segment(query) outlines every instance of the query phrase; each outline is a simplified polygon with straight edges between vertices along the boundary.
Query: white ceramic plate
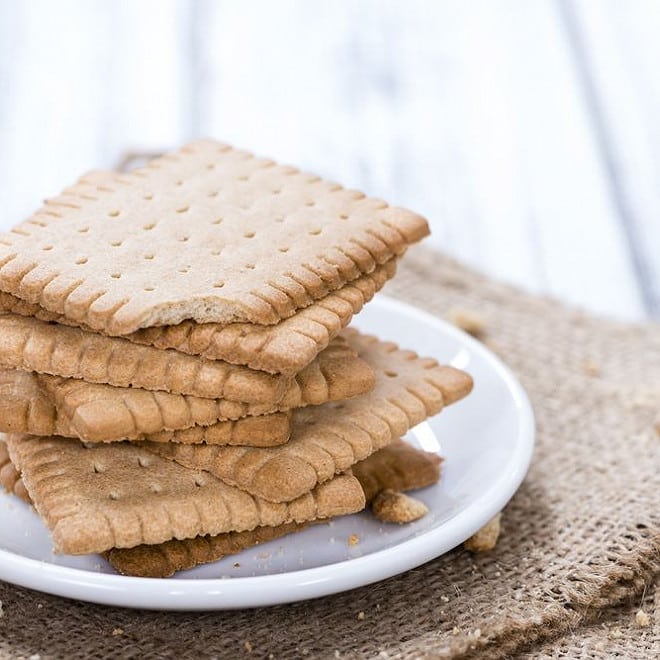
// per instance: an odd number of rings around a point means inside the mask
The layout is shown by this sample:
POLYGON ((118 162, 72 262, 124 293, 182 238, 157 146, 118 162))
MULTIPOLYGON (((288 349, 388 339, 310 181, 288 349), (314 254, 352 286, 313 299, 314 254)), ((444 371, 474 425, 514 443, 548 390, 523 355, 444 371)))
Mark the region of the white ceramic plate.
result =
POLYGON ((508 369, 482 345, 454 327, 408 305, 379 296, 353 322, 357 327, 469 372, 476 383, 471 395, 410 432, 407 439, 426 450, 437 452, 445 459, 440 483, 415 494, 431 509, 429 514, 415 523, 402 526, 381 524, 368 513, 343 517, 207 565, 162 580, 118 576, 100 557, 72 557, 52 554, 50 535, 32 509, 14 497, 0 492, 0 579, 48 593, 104 604, 155 609, 197 610, 243 608, 290 602, 331 594, 378 581, 413 568, 454 548, 491 519, 513 495, 526 473, 532 453, 534 434, 533 416, 526 394, 508 369), (357 535, 358 543, 349 543, 350 536, 357 535))

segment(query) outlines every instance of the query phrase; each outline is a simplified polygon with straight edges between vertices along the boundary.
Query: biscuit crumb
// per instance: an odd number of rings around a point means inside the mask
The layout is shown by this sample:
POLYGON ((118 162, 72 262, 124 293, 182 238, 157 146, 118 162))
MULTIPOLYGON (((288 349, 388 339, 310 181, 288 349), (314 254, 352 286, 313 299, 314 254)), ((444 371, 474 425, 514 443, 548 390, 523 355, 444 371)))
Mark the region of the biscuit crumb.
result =
POLYGON ((645 628, 650 626, 651 620, 649 614, 641 609, 636 612, 635 617, 635 624, 639 627, 645 628))
POLYGON ((37 605, 37 609, 41 609, 43 608, 43 604, 42 603, 38 603, 37 605))
POLYGON ((253 646, 249 640, 246 640, 244 643, 244 647, 247 652, 250 653, 253 651, 253 646))
POLYGON ((452 632, 452 635, 456 635, 460 634, 460 629, 456 626, 454 626, 451 632, 452 632))
POLYGON ((622 637, 622 633, 620 629, 618 628, 614 628, 608 632, 608 637, 611 639, 618 639, 622 637))
POLYGON ((372 511, 377 518, 382 521, 402 524, 414 521, 422 517, 428 513, 428 509, 424 503, 403 493, 387 489, 380 492, 375 498, 372 504, 372 511))
POLYGON ((598 376, 600 373, 600 368, 598 364, 593 360, 588 358, 583 363, 583 369, 585 373, 590 376, 598 376))
POLYGON ((115 636, 120 636, 124 634, 124 630, 122 628, 118 627, 114 629, 113 628, 112 635, 115 636))
POLYGON ((448 311, 447 317, 450 322, 467 333, 476 338, 482 337, 485 334, 486 324, 483 316, 476 311, 462 308, 453 308, 448 311))
POLYGON ((348 539, 348 543, 350 546, 354 546, 358 544, 359 542, 359 536, 356 534, 351 534, 348 539))
POLYGON ((362 621, 365 619, 365 615, 364 611, 360 611, 359 613, 358 611, 357 618, 358 620, 362 621))
POLYGON ((498 514, 464 543, 464 548, 472 552, 482 552, 494 549, 497 543, 500 533, 500 527, 501 513, 498 514))
POLYGON ((444 595, 440 597, 441 601, 445 603, 449 602, 449 597, 448 597, 444 595))

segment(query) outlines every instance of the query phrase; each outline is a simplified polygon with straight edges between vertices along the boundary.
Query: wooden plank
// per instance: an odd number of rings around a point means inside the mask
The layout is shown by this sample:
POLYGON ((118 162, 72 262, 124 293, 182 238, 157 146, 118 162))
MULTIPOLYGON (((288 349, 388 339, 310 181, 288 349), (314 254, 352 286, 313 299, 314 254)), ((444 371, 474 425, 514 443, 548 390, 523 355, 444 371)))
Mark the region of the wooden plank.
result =
POLYGON ((180 28, 188 12, 186 3, 171 0, 140 2, 89 2, 33 0, 25 3, 0 3, 0 86, 2 96, 0 124, 0 200, 2 228, 7 228, 33 211, 44 196, 52 196, 87 170, 96 167, 112 167, 122 151, 128 147, 159 147, 176 144, 192 132, 186 124, 186 107, 181 101, 187 75, 181 63, 180 42, 186 37, 180 28))
POLYGON ((493 20, 489 30, 507 45, 508 57, 502 64, 505 74, 500 76, 501 92, 511 99, 511 120, 516 127, 510 136, 516 146, 519 186, 510 192, 520 198, 529 221, 534 227, 533 238, 546 280, 545 289, 548 293, 604 313, 631 318, 643 316, 644 312, 634 266, 625 250, 620 249, 625 239, 617 208, 609 193, 609 182, 581 87, 582 81, 576 74, 573 54, 567 44, 564 25, 554 2, 518 2, 508 4, 509 11, 501 11, 491 3, 493 20))
POLYGON ((102 63, 93 41, 102 30, 102 18, 89 3, 26 2, 22 3, 4 3, 0 5, 0 79, 2 83, 2 120, 0 138, 0 206, 3 210, 2 227, 8 228, 38 205, 43 196, 55 194, 64 184, 96 162, 100 135, 96 120, 101 111, 102 63))
POLYGON ((199 64, 204 72, 200 94, 202 131, 307 167, 397 203, 415 208, 431 218, 434 244, 500 277, 605 313, 631 318, 642 316, 643 308, 630 254, 621 249, 625 239, 600 156, 561 19, 552 2, 476 3, 380 2, 320 3, 292 2, 254 2, 240 6, 226 2, 204 2, 199 64))
POLYGON ((102 76, 106 98, 109 102, 108 111, 104 117, 104 147, 108 159, 115 159, 118 152, 128 147, 151 149, 175 146, 197 134, 192 122, 196 112, 195 77, 191 73, 192 25, 194 4, 183 0, 125 0, 121 2, 101 3, 108 22, 104 29, 111 37, 96 35, 104 49, 105 69, 102 76))
POLYGON ((596 2, 564 3, 566 20, 573 25, 574 35, 591 94, 591 107, 595 124, 599 127, 603 157, 607 163, 611 189, 624 221, 626 246, 632 256, 641 283, 647 308, 654 317, 660 318, 660 138, 660 80, 657 74, 657 66, 660 61, 660 4, 654 1, 619 2, 608 0, 596 2))

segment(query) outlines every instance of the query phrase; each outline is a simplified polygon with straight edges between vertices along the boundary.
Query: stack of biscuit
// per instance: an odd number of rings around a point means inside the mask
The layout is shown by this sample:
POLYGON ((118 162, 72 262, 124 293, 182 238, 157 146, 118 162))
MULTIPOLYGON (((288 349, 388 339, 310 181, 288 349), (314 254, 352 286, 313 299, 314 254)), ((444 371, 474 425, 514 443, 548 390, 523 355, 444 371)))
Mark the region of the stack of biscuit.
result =
MULTIPOLYGON (((7 450, 0 475, 5 487, 19 483, 51 531, 56 551, 73 554, 102 553, 123 573, 161 576, 301 528, 309 523, 361 510, 365 505, 365 483, 376 481, 397 452, 389 449, 408 429, 469 393, 472 379, 462 372, 345 327, 396 271, 396 262, 410 245, 429 233, 421 217, 302 172, 211 141, 198 141, 129 173, 96 172, 85 176, 27 220, 0 237, 0 422, 7 450), (362 480, 350 472, 360 462, 362 480)), ((414 469, 407 484, 418 484, 414 469)))

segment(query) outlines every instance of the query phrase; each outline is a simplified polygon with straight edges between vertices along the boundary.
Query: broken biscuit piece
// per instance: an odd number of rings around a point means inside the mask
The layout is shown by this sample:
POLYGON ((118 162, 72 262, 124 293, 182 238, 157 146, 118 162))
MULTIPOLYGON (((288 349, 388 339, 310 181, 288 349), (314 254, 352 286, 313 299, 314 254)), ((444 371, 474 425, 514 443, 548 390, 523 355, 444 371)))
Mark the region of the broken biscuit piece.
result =
POLYGON ((375 498, 372 504, 372 511, 377 518, 384 522, 402 524, 412 522, 419 519, 428 513, 428 507, 421 501, 400 492, 387 489, 378 494, 375 498))
POLYGON ((481 314, 472 310, 460 308, 451 308, 447 315, 448 320, 454 325, 475 338, 481 338, 485 334, 486 326, 485 320, 481 314))
POLYGON ((482 552, 489 551, 495 548, 500 534, 500 527, 501 513, 499 513, 464 543, 464 548, 472 552, 482 552))

